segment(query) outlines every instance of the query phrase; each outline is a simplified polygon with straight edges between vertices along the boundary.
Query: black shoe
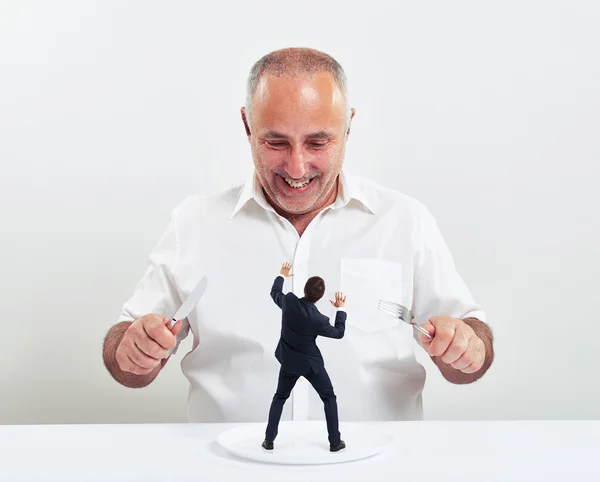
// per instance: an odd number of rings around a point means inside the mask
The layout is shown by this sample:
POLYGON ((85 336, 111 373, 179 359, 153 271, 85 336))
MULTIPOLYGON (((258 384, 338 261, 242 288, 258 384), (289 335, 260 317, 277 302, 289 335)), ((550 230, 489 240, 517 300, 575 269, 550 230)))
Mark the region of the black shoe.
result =
POLYGON ((346 446, 345 442, 342 440, 337 444, 330 444, 330 451, 332 452, 336 452, 340 450, 345 448, 346 446))
POLYGON ((268 450, 273 450, 273 441, 272 441, 265 439, 262 444, 262 447, 268 450))

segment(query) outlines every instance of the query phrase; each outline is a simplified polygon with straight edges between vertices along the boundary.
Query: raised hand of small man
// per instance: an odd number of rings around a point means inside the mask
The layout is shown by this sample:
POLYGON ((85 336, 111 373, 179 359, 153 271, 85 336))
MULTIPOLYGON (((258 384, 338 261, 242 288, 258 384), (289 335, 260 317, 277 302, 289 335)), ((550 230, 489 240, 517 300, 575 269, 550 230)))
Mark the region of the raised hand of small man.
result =
POLYGON ((281 275, 285 277, 290 277, 295 275, 290 273, 290 272, 292 265, 292 264, 288 262, 284 262, 282 265, 280 272, 280 276, 281 275))
POLYGON ((334 300, 330 300, 331 304, 335 307, 338 308, 342 308, 345 306, 346 296, 342 292, 338 291, 337 293, 336 291, 335 302, 334 300))

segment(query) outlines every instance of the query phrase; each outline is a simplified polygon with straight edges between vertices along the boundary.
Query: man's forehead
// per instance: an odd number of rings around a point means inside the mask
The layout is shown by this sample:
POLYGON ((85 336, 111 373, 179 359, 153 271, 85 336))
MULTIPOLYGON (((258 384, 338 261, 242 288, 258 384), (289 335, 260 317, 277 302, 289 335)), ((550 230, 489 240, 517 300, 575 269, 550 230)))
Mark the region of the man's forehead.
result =
POLYGON ((329 99, 334 102, 340 99, 340 95, 338 87, 333 77, 327 72, 320 72, 320 73, 309 75, 302 74, 296 75, 283 75, 277 76, 267 73, 262 76, 257 85, 254 100, 256 102, 267 102, 273 99, 287 98, 292 93, 296 97, 309 104, 329 99))
POLYGON ((336 137, 345 124, 346 120, 346 107, 343 97, 337 93, 337 85, 331 75, 325 72, 323 77, 310 76, 290 77, 285 76, 279 77, 267 75, 259 85, 254 98, 252 120, 256 136, 267 139, 287 139, 292 138, 331 139, 336 137))

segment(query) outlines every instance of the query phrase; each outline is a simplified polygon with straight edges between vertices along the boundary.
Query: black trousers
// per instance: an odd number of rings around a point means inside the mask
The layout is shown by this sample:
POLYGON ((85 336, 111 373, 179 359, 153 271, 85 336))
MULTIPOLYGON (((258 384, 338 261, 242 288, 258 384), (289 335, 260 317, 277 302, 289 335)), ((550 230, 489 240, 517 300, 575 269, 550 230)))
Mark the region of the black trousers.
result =
POLYGON ((281 368, 279 374, 277 389, 270 406, 268 423, 265 438, 274 441, 278 433, 278 427, 285 402, 288 398, 299 377, 303 376, 314 388, 323 402, 328 433, 328 439, 331 444, 339 444, 340 438, 337 403, 332 384, 327 371, 323 368, 317 372, 312 371, 302 375, 287 373, 281 368))

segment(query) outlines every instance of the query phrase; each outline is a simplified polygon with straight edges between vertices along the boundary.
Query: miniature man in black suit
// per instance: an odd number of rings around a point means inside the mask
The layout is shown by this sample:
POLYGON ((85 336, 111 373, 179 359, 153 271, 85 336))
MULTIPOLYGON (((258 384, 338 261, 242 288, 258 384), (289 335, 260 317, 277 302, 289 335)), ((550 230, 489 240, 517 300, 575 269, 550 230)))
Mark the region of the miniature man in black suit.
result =
POLYGON ((278 427, 283 407, 299 377, 303 376, 314 388, 323 402, 327 426, 330 451, 336 452, 346 447, 338 429, 338 413, 336 397, 321 354, 316 342, 316 336, 322 336, 340 339, 344 336, 345 329, 346 313, 342 309, 345 304, 346 296, 340 292, 336 292, 336 301, 329 300, 338 309, 335 320, 335 326, 331 326, 328 317, 320 313, 315 305, 325 293, 325 284, 323 279, 317 276, 311 277, 305 284, 304 297, 299 298, 292 292, 284 294, 282 290, 285 277, 294 276, 290 273, 291 263, 283 263, 280 273, 273 283, 270 294, 274 301, 282 309, 282 325, 280 339, 275 351, 275 356, 281 364, 276 392, 271 404, 263 448, 273 450, 273 442, 278 432, 278 427))

